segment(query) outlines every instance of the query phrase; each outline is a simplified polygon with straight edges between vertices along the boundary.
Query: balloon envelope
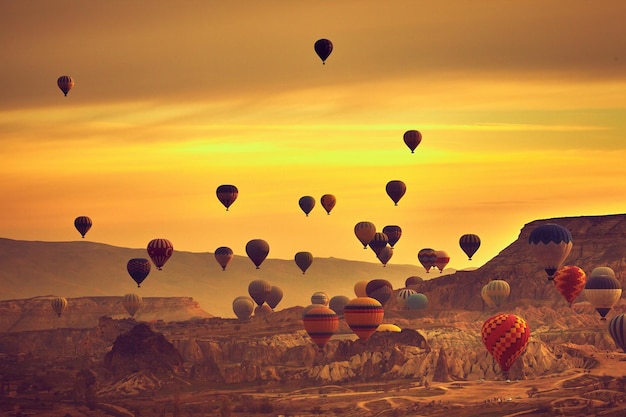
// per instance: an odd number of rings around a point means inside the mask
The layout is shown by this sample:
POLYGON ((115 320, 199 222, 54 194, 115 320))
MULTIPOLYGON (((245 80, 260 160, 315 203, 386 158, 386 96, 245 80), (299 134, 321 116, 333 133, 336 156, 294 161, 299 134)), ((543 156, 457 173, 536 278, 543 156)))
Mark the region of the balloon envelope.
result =
POLYGON ((216 191, 216 195, 219 201, 226 207, 226 211, 228 211, 229 207, 234 203, 238 196, 238 190, 236 186, 228 184, 224 184, 217 187, 216 191))
POLYGON ((406 192, 406 186, 404 182, 399 180, 391 180, 386 185, 386 191, 388 195, 392 200, 397 207, 397 204, 406 192))
POLYGON ((74 223, 75 227, 79 232, 81 234, 82 238, 84 238, 86 233, 89 231, 92 226, 92 220, 87 216, 80 216, 75 218, 74 223))
POLYGON ((322 196, 320 201, 322 206, 328 214, 329 214, 336 204, 336 198, 334 195, 330 194, 326 194, 322 196))
POLYGON ((553 279, 556 288, 570 305, 571 306, 573 302, 585 288, 587 278, 585 272, 577 266, 567 265, 559 268, 554 274, 553 279))
POLYGON ((366 289, 367 285, 369 282, 369 280, 362 280, 355 283, 354 288, 355 295, 358 297, 365 297, 367 296, 366 289))
POLYGON ((596 275, 590 277, 586 282, 584 292, 587 299, 600 315, 602 320, 606 320, 606 316, 608 313, 619 300, 621 297, 622 291, 621 284, 617 279, 610 275, 596 275))
POLYGON ((384 227, 383 228, 382 232, 387 236, 389 246, 393 248, 400 238, 402 234, 402 230, 400 226, 394 225, 388 225, 384 227))
POLYGON ((408 304, 408 299, 411 295, 416 294, 417 294, 417 291, 409 288, 404 288, 399 290, 396 296, 396 300, 397 302, 398 308, 402 310, 406 310, 409 309, 408 304))
POLYGON ((225 271, 227 266, 233 257, 233 250, 228 247, 219 247, 214 251, 214 256, 216 260, 222 268, 223 271, 225 271))
POLYGON ((255 301, 257 305, 261 305, 265 302, 268 295, 270 294, 272 287, 267 281, 263 280, 254 280, 249 283, 248 292, 251 298, 255 301))
POLYGON ((137 294, 130 293, 124 295, 122 301, 123 306, 130 316, 133 317, 142 305, 143 301, 141 296, 137 294))
POLYGON ((366 342, 382 322, 384 317, 384 309, 380 302, 370 297, 358 297, 349 301, 344 308, 344 317, 346 322, 354 333, 364 342, 366 342))
POLYGON ((626 314, 620 314, 613 317, 609 322, 608 326, 609 332, 616 345, 620 348, 626 353, 626 314))
POLYGON ((416 130, 409 130, 404 133, 403 138, 404 141, 407 146, 411 151, 411 153, 414 153, 414 151, 421 142, 422 138, 422 136, 420 132, 416 130))
MULTIPOLYGON (((491 302, 494 306, 499 307, 508 297, 510 293, 510 286, 507 282, 503 280, 496 279, 489 282, 485 287, 484 295, 488 297, 491 302)), ((487 302, 488 305, 491 304, 487 302)))
POLYGON ((68 92, 73 88, 75 84, 72 78, 68 75, 62 75, 64 76, 60 76, 57 80, 57 85, 61 91, 65 94, 63 95, 67 96, 68 92))
POLYGON ((329 302, 329 298, 328 294, 322 291, 319 291, 314 293, 311 297, 311 303, 317 305, 322 305, 326 306, 329 302))
POLYGON ((304 196, 300 198, 298 203, 301 209, 305 214, 307 217, 314 207, 316 203, 316 201, 314 197, 310 196, 304 196))
POLYGON ((271 288, 270 293, 266 296, 265 301, 269 307, 270 307, 273 311, 278 304, 279 304, 283 297, 283 293, 282 289, 276 286, 271 286, 271 288))
POLYGON ((386 246, 381 249, 377 255, 377 257, 383 265, 383 266, 387 266, 386 265, 392 257, 393 255, 393 250, 390 246, 386 246))
POLYGON ((248 256, 252 262, 253 262, 257 269, 259 269, 261 265, 268 255, 270 250, 269 245, 265 240, 259 239, 254 239, 249 241, 246 245, 245 249, 248 256))
POLYGON ((171 256, 173 252, 173 245, 169 240, 161 238, 157 238, 159 239, 154 239, 148 243, 147 248, 148 254, 159 271, 164 265, 168 260, 171 256))
POLYGON ((450 257, 447 252, 446 252, 442 250, 437 250, 439 251, 435 251, 436 257, 435 262, 435 266, 439 269, 441 273, 450 260, 450 257))
POLYGON ((488 318, 483 324, 481 331, 481 337, 486 348, 500 366, 505 376, 508 376, 508 371, 515 360, 522 354, 530 336, 530 329, 527 323, 520 317, 513 314, 501 313, 488 318))
POLYGON ((238 319, 242 321, 249 320, 254 312, 255 305, 254 301, 250 298, 245 296, 238 296, 233 301, 233 310, 238 319))
POLYGON ((424 294, 420 293, 412 294, 407 298, 407 306, 409 310, 417 310, 426 309, 428 305, 428 298, 424 294))
POLYGON ((67 301, 64 297, 56 297, 51 300, 51 305, 54 312, 60 317, 67 307, 68 302, 67 301))
POLYGON ((354 232, 358 240, 363 244, 363 248, 366 250, 367 246, 374 237, 376 233, 376 227, 373 223, 366 221, 360 222, 356 224, 354 228, 354 232))
POLYGON ((377 256, 383 248, 387 246, 388 242, 388 238, 386 234, 382 232, 375 232, 374 236, 370 242, 368 244, 369 246, 372 250, 377 256))
POLYGON ((301 270, 304 275, 306 271, 309 268, 312 263, 313 259, 313 255, 309 252, 299 252, 295 254, 294 259, 296 264, 301 270))
POLYGON ((469 260, 471 260, 473 256, 480 246, 481 242, 479 236, 474 234, 466 234, 461 236, 459 240, 459 244, 461 248, 468 257, 469 260))
POLYGON ((436 251, 431 248, 424 248, 419 251, 417 256, 419 261, 425 269, 428 274, 430 268, 434 267, 436 263, 437 257, 436 251))
POLYGON ((140 287, 140 284, 143 282, 150 272, 151 268, 150 260, 143 258, 131 258, 127 263, 127 270, 132 279, 136 282, 138 287, 140 287))
POLYGON ((331 41, 327 39, 318 39, 314 45, 314 49, 316 53, 325 65, 325 61, 329 56, 333 49, 333 45, 331 41))
POLYGON ((325 306, 320 305, 308 310, 303 317, 303 322, 305 330, 319 349, 323 349, 324 347, 331 338, 338 328, 339 321, 338 316, 333 310, 325 306))
POLYGON ((329 308, 333 310, 339 317, 343 317, 343 313, 345 305, 350 301, 350 298, 346 296, 339 295, 337 296, 333 296, 329 301, 329 308))
POLYGON ((528 241, 531 252, 548 275, 548 280, 552 280, 552 278, 557 269, 561 266, 569 254, 573 244, 573 240, 571 234, 567 228, 553 223, 547 223, 532 230, 528 241))
POLYGON ((418 276, 409 276, 405 281, 405 287, 410 287, 419 285, 425 281, 420 277, 418 276))
POLYGON ((388 280, 380 279, 375 279, 370 281, 369 281, 366 287, 366 292, 367 296, 376 299, 383 307, 393 294, 393 289, 392 285, 388 280))

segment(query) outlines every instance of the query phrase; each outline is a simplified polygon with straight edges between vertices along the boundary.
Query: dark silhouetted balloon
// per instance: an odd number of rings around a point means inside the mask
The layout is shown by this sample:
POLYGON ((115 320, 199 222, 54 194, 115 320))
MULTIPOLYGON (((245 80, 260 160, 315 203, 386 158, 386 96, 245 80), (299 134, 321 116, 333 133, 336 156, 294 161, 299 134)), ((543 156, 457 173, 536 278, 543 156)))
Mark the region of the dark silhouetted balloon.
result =
POLYGON ((412 154, 414 151, 420 143, 422 139, 422 136, 420 132, 416 130, 409 130, 404 133, 403 137, 405 144, 410 148, 412 154))
POLYGON ((54 312, 60 317, 67 307, 68 303, 66 299, 63 297, 56 297, 51 300, 51 305, 54 312))
POLYGON ((402 234, 402 230, 400 226, 394 225, 388 225, 384 227, 383 228, 382 232, 387 236, 389 245, 392 249, 393 248, 400 238, 402 234))
POLYGON ((366 287, 366 292, 367 296, 375 299, 380 302, 383 307, 393 294, 393 288, 392 284, 388 281, 384 279, 375 279, 370 281, 369 281, 366 287))
POLYGON ((337 330, 339 321, 338 316, 333 310, 325 306, 320 305, 310 309, 304 314, 303 319, 304 328, 315 344, 316 344, 321 351, 337 330))
POLYGON ((226 211, 228 211, 229 207, 234 203, 237 198, 238 194, 238 190, 235 185, 231 185, 225 184, 226 185, 221 185, 217 187, 216 192, 217 197, 220 202, 226 207, 226 211))
POLYGON ((74 223, 75 228, 78 230, 82 237, 83 238, 84 238, 86 233, 89 231, 92 226, 92 220, 87 216, 80 216, 75 218, 74 223))
POLYGON ((376 226, 372 223, 367 221, 363 221, 356 224, 354 228, 354 232, 359 241, 363 244, 363 248, 366 249, 369 243, 374 237, 376 233, 376 226))
POLYGON ((333 45, 331 41, 327 39, 320 39, 315 42, 314 47, 316 53, 320 58, 325 65, 325 61, 329 56, 333 49, 333 45))
POLYGON ((304 196, 300 198, 298 203, 300 207, 305 214, 307 217, 314 207, 316 203, 314 197, 310 196, 304 196))
POLYGON ((411 287, 419 285, 425 281, 420 277, 418 276, 409 276, 405 281, 405 287, 411 287))
POLYGON ((377 255, 377 257, 384 267, 386 267, 386 265, 390 260, 392 258, 393 254, 394 253, 392 248, 388 246, 386 246, 381 249, 377 255))
POLYGON ((248 292, 251 298, 255 301, 258 306, 262 305, 266 300, 267 296, 271 293, 272 287, 267 281, 263 280, 254 280, 249 283, 248 292))
POLYGON ((260 269, 260 265, 261 265, 268 255, 270 250, 269 245, 265 240, 259 239, 253 239, 248 242, 245 249, 248 256, 253 263, 256 267, 256 269, 260 269))
POLYGON ((132 258, 127 263, 127 270, 132 279, 136 282, 138 287, 140 287, 140 284, 143 282, 150 272, 151 268, 151 264, 149 260, 144 258, 132 258))
POLYGON ((220 265, 225 272, 227 266, 233 257, 233 250, 228 247, 219 247, 214 251, 214 256, 216 260, 220 265))
POLYGON ((283 293, 282 289, 276 286, 271 286, 271 288, 270 293, 266 296, 265 301, 269 307, 273 310, 279 304, 283 297, 283 293))
POLYGON ((613 317, 609 322, 608 327, 610 336, 611 336, 617 346, 623 350, 626 354, 626 315, 622 313, 613 317))
POLYGON ((474 234, 463 234, 459 240, 459 244, 464 253, 467 255, 469 260, 471 260, 473 256, 480 246, 481 241, 478 235, 474 234))
POLYGON ((557 224, 552 223, 542 224, 531 231, 528 242, 531 251, 539 263, 545 270, 548 276, 548 280, 552 280, 553 276, 556 271, 563 263, 569 254, 571 250, 573 243, 572 235, 568 229, 557 224))
POLYGON ((500 366, 504 375, 508 380, 508 373, 510 368, 514 362, 523 352, 530 336, 530 329, 527 323, 520 317, 513 314, 501 313, 487 319, 483 324, 481 331, 481 337, 486 348, 500 366))
POLYGON ((148 243, 147 247, 147 251, 149 256, 159 271, 164 265, 168 260, 171 256, 173 252, 173 245, 169 240, 161 238, 157 238, 159 239, 154 239, 148 243))
POLYGON ((294 259, 296 264, 301 270, 304 275, 306 271, 309 268, 313 261, 313 255, 309 252, 299 252, 295 254, 294 259))
POLYGON ((255 306, 255 302, 251 298, 244 296, 238 296, 233 301, 233 310, 238 319, 241 321, 249 320, 253 314, 255 306))
POLYGON ((386 185, 386 191, 388 195, 392 200, 397 207, 397 204, 404 195, 406 191, 406 187, 405 183, 399 180, 391 180, 386 185))
POLYGON ((431 248, 424 248, 419 251, 417 256, 419 261, 425 269, 428 274, 430 269, 436 265, 437 255, 436 251, 431 248))
POLYGON ((377 256, 383 248, 387 246, 388 242, 388 237, 382 232, 375 232, 374 236, 370 242, 368 244, 369 246, 372 250, 377 256))
POLYGON ((354 333, 364 342, 366 342, 382 322, 384 318, 384 308, 378 300, 370 297, 358 297, 349 301, 344 308, 344 319, 354 333))
POLYGON ((323 208, 324 208, 328 215, 329 215, 331 211, 334 207, 336 204, 336 198, 334 195, 330 194, 326 194, 322 196, 320 201, 323 208))
POLYGON ((129 293, 124 295, 122 301, 123 306, 130 316, 133 317, 142 305, 143 301, 141 296, 133 293, 129 293))
POLYGON ((273 311, 267 304, 263 304, 255 307, 254 311, 254 315, 257 316, 263 316, 272 313, 273 311))
POLYGON ((63 92, 66 97, 68 93, 72 88, 73 88, 75 84, 72 78, 68 75, 62 75, 64 76, 60 76, 57 80, 57 84, 59 88, 63 92))

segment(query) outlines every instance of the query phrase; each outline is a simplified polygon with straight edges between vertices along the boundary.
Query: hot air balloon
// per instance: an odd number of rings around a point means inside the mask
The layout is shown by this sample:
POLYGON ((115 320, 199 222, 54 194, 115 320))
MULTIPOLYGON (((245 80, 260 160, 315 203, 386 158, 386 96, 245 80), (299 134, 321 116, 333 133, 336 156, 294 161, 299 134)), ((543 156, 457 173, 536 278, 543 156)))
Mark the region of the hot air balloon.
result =
POLYGON ((322 207, 324 208, 328 215, 329 215, 331 211, 334 207, 336 204, 336 198, 334 195, 330 194, 324 194, 321 198, 320 202, 321 202, 322 207))
POLYGON ((408 299, 411 295, 416 294, 417 294, 417 291, 409 288, 404 288, 399 290, 396 296, 397 305, 400 310, 407 310, 408 308, 408 299))
POLYGON ((380 302, 381 305, 384 306, 393 294, 393 289, 392 285, 389 281, 382 279, 376 279, 369 281, 366 287, 366 293, 368 297, 373 298, 380 302))
POLYGON ((626 314, 620 314, 615 316, 610 320, 608 325, 609 333, 616 345, 620 348, 626 353, 626 314))
POLYGON ((528 325, 522 318, 513 314, 501 313, 488 318, 484 323, 481 330, 482 341, 487 349, 499 365, 506 379, 508 379, 508 373, 510 368, 514 362, 523 352, 530 336, 530 329, 528 325))
POLYGON ((473 256, 480 246, 481 242, 479 236, 475 234, 463 234, 459 240, 459 244, 464 253, 467 255, 469 260, 471 260, 473 256))
POLYGON ((494 302, 489 296, 488 292, 487 292, 489 283, 487 284, 481 288, 481 297, 485 303, 489 307, 496 307, 495 303, 494 302))
POLYGON ((249 283, 248 292, 251 298, 255 301, 257 305, 261 305, 265 302, 267 297, 271 292, 272 287, 267 281, 263 280, 254 280, 249 283))
POLYGON ((577 266, 567 265, 559 268, 554 274, 553 279, 556 289, 558 290, 568 303, 571 306, 573 302, 584 289, 587 280, 585 272, 577 266))
POLYGON ((260 265, 261 265, 268 255, 270 250, 269 245, 265 240, 259 239, 254 239, 249 241, 246 245, 245 249, 248 256, 253 263, 256 267, 256 269, 260 269, 260 265))
POLYGON ((255 306, 255 302, 251 298, 244 296, 238 296, 233 301, 233 310, 235 314, 240 321, 245 321, 250 319, 254 311, 255 306))
POLYGON ((73 88, 75 84, 72 78, 68 75, 62 75, 64 76, 60 76, 57 80, 57 84, 59 88, 63 92, 66 97, 68 93, 72 88, 73 88))
POLYGON ((402 198, 406 191, 406 187, 405 183, 399 180, 391 180, 386 185, 386 191, 388 195, 392 200, 396 206, 400 199, 402 198))
POLYGON ((384 317, 384 309, 380 302, 373 298, 369 297, 358 297, 349 301, 344 308, 344 317, 346 322, 354 333, 364 342, 366 342, 382 322, 384 317))
POLYGON ((151 269, 151 265, 149 260, 144 258, 133 258, 128 261, 127 266, 127 270, 132 279, 137 283, 138 288, 148 275, 151 269))
POLYGON ((435 250, 431 248, 424 248, 419 251, 417 256, 419 261, 425 269, 428 274, 430 269, 430 268, 434 267, 437 259, 437 255, 435 250))
POLYGON ((64 311, 67 307, 68 302, 67 301, 64 297, 56 297, 51 300, 51 305, 54 312, 60 317, 64 311))
POLYGON ((278 304, 279 304, 283 297, 283 290, 276 286, 271 286, 271 288, 270 293, 266 296, 265 301, 269 307, 270 307, 273 311, 278 304))
POLYGON ((157 238, 159 239, 154 239, 148 243, 147 248, 148 254, 159 271, 163 269, 162 268, 171 256, 173 252, 173 245, 169 240, 161 238, 157 238))
POLYGON ((421 277, 417 276, 409 276, 405 281, 405 287, 411 287, 419 285, 424 281, 421 277))
POLYGON ((411 153, 414 153, 414 151, 420 143, 422 139, 422 136, 420 132, 416 130, 409 130, 404 133, 403 138, 404 141, 411 151, 411 153))
POLYGON ((133 317, 141 306, 143 302, 142 297, 137 294, 130 293, 124 295, 122 301, 123 306, 130 316, 133 317))
POLYGON ((333 45, 331 41, 327 39, 320 39, 315 42, 314 47, 316 53, 321 59, 323 64, 325 64, 325 60, 329 57, 333 49, 333 45))
POLYGON ((297 252, 294 257, 295 262, 297 266, 301 269, 303 274, 305 274, 306 270, 309 268, 312 263, 313 259, 313 255, 309 252, 297 252))
MULTIPOLYGON (((485 287, 484 294, 491 302, 494 306, 499 307, 508 297, 510 293, 510 285, 504 280, 495 279, 487 283, 485 287)), ((491 303, 485 302, 489 305, 491 303)))
POLYGON ((339 296, 334 296, 330 299, 328 307, 333 310, 339 317, 343 317, 343 311, 345 306, 350 300, 350 298, 346 296, 338 295, 339 296))
POLYGON ((263 304, 255 307, 254 312, 254 316, 263 316, 272 313, 273 311, 267 304, 263 304))
POLYGON ((328 294, 322 291, 319 291, 314 293, 311 297, 311 303, 317 305, 322 305, 327 306, 329 302, 329 298, 328 294))
POLYGON ((319 305, 309 310, 304 314, 303 319, 304 328, 315 344, 316 344, 321 351, 337 330, 339 322, 338 315, 331 309, 325 306, 319 305))
POLYGON ((390 246, 386 246, 381 249, 377 255, 377 257, 383 265, 383 267, 386 267, 386 265, 389 261, 393 255, 393 250, 390 246))
POLYGON ((597 267, 593 269, 590 275, 590 277, 594 276, 598 276, 607 275, 616 278, 615 272, 614 272, 612 268, 604 266, 602 267, 597 267))
POLYGON ((585 286, 584 293, 587 299, 600 315, 602 321, 605 321, 608 313, 619 300, 622 293, 621 283, 614 277, 608 274, 594 275, 592 270, 592 274, 587 280, 585 286))
POLYGON ((82 237, 83 239, 85 236, 85 234, 89 231, 92 226, 92 221, 89 217, 85 216, 80 216, 75 218, 74 223, 75 228, 78 230, 82 237))
POLYGON ((436 255, 435 266, 439 269, 441 273, 450 260, 450 257, 447 252, 446 252, 442 250, 435 251, 436 255))
POLYGON ((305 214, 307 217, 314 207, 316 203, 316 201, 314 197, 310 196, 304 196, 300 198, 298 203, 300 207, 305 214))
POLYGON ((365 297, 367 296, 366 289, 367 285, 369 282, 369 280, 362 280, 357 282, 356 282, 354 286, 354 290, 356 297, 365 297))
POLYGON ((394 324, 388 323, 382 323, 377 327, 376 331, 379 332, 390 332, 394 333, 397 332, 401 332, 402 330, 400 327, 394 324))
POLYGON ((238 194, 238 188, 234 185, 225 184, 217 187, 216 192, 217 197, 220 202, 226 207, 226 211, 228 211, 229 207, 234 203, 237 198, 238 194))
POLYGON ((233 250, 228 247, 219 247, 214 251, 214 256, 216 260, 222 268, 224 272, 227 266, 233 257, 233 250))
POLYGON ((395 247, 394 246, 400 238, 402 234, 402 230, 400 226, 394 225, 388 225, 384 227, 383 228, 382 232, 386 235, 388 239, 388 243, 391 248, 395 247))
POLYGON ((531 231, 529 238, 529 245, 531 251, 548 275, 548 280, 552 280, 552 278, 557 269, 561 266, 569 254, 573 244, 573 240, 571 234, 567 228, 553 223, 548 223, 537 227, 531 231))
POLYGON ((383 248, 387 246, 388 242, 388 237, 382 232, 376 232, 374 235, 372 239, 368 244, 369 246, 372 250, 378 257, 378 255, 383 248))
POLYGON ((368 221, 364 221, 356 224, 354 228, 354 232, 358 240, 363 244, 363 248, 366 249, 369 243, 374 237, 376 233, 376 228, 374 224, 368 221))
POLYGON ((409 310, 417 310, 426 309, 428 305, 428 298, 424 294, 420 293, 410 295, 407 299, 407 305, 409 310))

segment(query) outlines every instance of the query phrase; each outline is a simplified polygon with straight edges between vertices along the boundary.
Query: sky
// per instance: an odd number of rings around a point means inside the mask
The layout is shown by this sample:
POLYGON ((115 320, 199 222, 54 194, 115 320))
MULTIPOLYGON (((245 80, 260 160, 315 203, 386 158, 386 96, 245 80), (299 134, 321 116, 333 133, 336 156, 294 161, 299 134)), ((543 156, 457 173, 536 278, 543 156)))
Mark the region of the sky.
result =
POLYGON ((0 3, 0 77, 5 81, 0 94, 0 215, 0 237, 23 240, 68 241, 81 239, 72 222, 76 216, 90 216, 94 224, 85 239, 123 247, 142 248, 153 238, 169 238, 177 251, 210 252, 223 245, 244 256, 247 241, 259 238, 270 243, 270 258, 290 259, 301 250, 317 256, 377 262, 372 251, 364 251, 353 232, 355 223, 371 220, 380 232, 385 225, 399 225, 403 232, 390 263, 417 264, 417 251, 427 247, 449 252, 451 268, 481 267, 517 238, 524 224, 542 218, 623 213, 626 201, 626 2, 619 0, 566 2, 481 0, 403 1, 178 1, 116 1, 99 2, 34 0, 0 3), (479 234, 483 244, 470 262, 457 242, 465 233, 479 234), (220 184, 235 184, 239 197, 227 212, 214 193, 220 184), (396 207, 384 191, 389 180, 404 181, 408 190, 396 207), (312 47, 318 38, 330 38, 335 48, 324 66, 312 47), (412 155, 401 137, 410 128, 422 132, 422 142, 412 155), (56 85, 57 77, 70 74, 76 85, 65 98, 56 85), (300 196, 313 195, 318 202, 307 218, 297 205, 300 196), (338 203, 328 216, 318 201, 323 194, 335 194, 338 203))

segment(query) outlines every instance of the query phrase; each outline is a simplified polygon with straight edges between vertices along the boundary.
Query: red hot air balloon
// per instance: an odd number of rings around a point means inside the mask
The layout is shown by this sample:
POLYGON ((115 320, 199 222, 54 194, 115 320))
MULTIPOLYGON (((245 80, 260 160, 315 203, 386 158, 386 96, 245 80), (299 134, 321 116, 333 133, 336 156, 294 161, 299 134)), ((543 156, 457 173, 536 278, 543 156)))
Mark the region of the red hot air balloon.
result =
POLYGON ((585 272, 577 266, 567 265, 558 269, 554 274, 553 279, 555 286, 571 307, 573 302, 584 289, 587 280, 585 272))
POLYGON ((394 246, 400 238, 402 234, 402 230, 400 226, 394 225, 388 225, 384 227, 383 228, 382 232, 388 237, 388 242, 390 247, 393 248, 394 246))
POLYGON ((323 64, 325 64, 325 60, 329 57, 333 49, 333 45, 331 41, 327 39, 318 39, 314 45, 314 49, 316 53, 322 61, 323 64))
POLYGON ((442 250, 435 251, 436 255, 435 266, 439 269, 441 273, 450 260, 450 257, 447 252, 446 252, 442 250))
POLYGON ((226 211, 228 211, 229 207, 234 203, 237 198, 238 194, 238 188, 234 185, 224 184, 226 185, 221 185, 217 187, 216 192, 217 197, 220 202, 226 207, 226 211))
POLYGON ((425 269, 428 274, 430 269, 436 265, 437 255, 436 251, 431 248, 424 248, 419 251, 417 256, 419 261, 425 269))
POLYGON ((267 281, 263 280, 254 280, 249 283, 248 292, 251 298, 255 301, 258 306, 262 305, 271 292, 272 287, 267 281))
POLYGON ((132 279, 137 283, 138 289, 141 283, 143 282, 150 272, 151 268, 150 260, 143 258, 132 258, 127 263, 127 270, 132 279))
POLYGON ((225 272, 227 266, 233 257, 233 250, 228 247, 219 247, 214 251, 214 256, 216 260, 220 265, 225 272))
POLYGON ((60 76, 57 80, 57 85, 61 91, 65 94, 63 95, 67 96, 68 92, 73 88, 75 84, 72 78, 68 75, 62 75, 64 76, 60 76))
POLYGON ((92 220, 87 216, 80 216, 75 218, 74 223, 75 228, 78 230, 82 237, 83 238, 84 238, 86 233, 89 231, 92 226, 92 220))
POLYGON ((406 192, 406 187, 405 183, 399 180, 391 180, 386 185, 386 191, 388 195, 392 200, 397 207, 399 201, 403 197, 406 192))
POLYGON ((154 239, 148 243, 147 248, 148 254, 159 271, 163 269, 162 268, 171 256, 173 252, 173 245, 169 240, 161 238, 157 238, 159 239, 154 239))
POLYGON ((480 246, 481 242, 479 236, 474 234, 466 234, 461 236, 459 240, 459 244, 464 253, 468 256, 468 260, 471 260, 473 256, 480 246))
POLYGON ((500 366, 504 375, 508 380, 508 373, 510 368, 514 362, 523 352, 530 336, 530 329, 528 325, 522 318, 513 314, 501 313, 487 319, 482 326, 481 335, 486 348, 500 366))
POLYGON ((339 321, 338 316, 333 310, 328 307, 320 305, 310 309, 304 314, 303 319, 304 328, 315 344, 316 344, 321 351, 331 338, 338 328, 339 321))
POLYGON ((295 254, 294 259, 296 264, 301 270, 304 275, 306 271, 309 268, 312 263, 313 259, 313 255, 309 252, 299 252, 295 254))
POLYGON ((336 204, 336 198, 334 195, 330 194, 324 194, 321 198, 320 202, 321 202, 322 207, 324 208, 328 215, 329 215, 331 211, 334 207, 336 204))
POLYGON ((298 203, 300 207, 305 214, 307 217, 314 207, 316 203, 314 197, 310 196, 304 196, 299 199, 299 203, 298 203))
POLYGON ((404 133, 403 137, 405 144, 410 148, 412 154, 414 151, 420 143, 422 139, 422 136, 420 132, 416 130, 409 130, 404 133))
POLYGON ((356 224, 354 228, 354 232, 358 240, 363 244, 363 248, 366 249, 369 243, 374 237, 376 233, 376 226, 370 222, 364 221, 356 224))
POLYGON ((346 322, 354 333, 364 342, 368 340, 382 322, 384 317, 384 309, 380 302, 373 298, 369 297, 358 297, 349 301, 344 307, 344 317, 346 322))
POLYGON ((259 239, 253 239, 248 242, 245 249, 247 254, 250 259, 255 265, 256 269, 260 269, 260 266, 269 254, 269 244, 265 240, 259 239))

